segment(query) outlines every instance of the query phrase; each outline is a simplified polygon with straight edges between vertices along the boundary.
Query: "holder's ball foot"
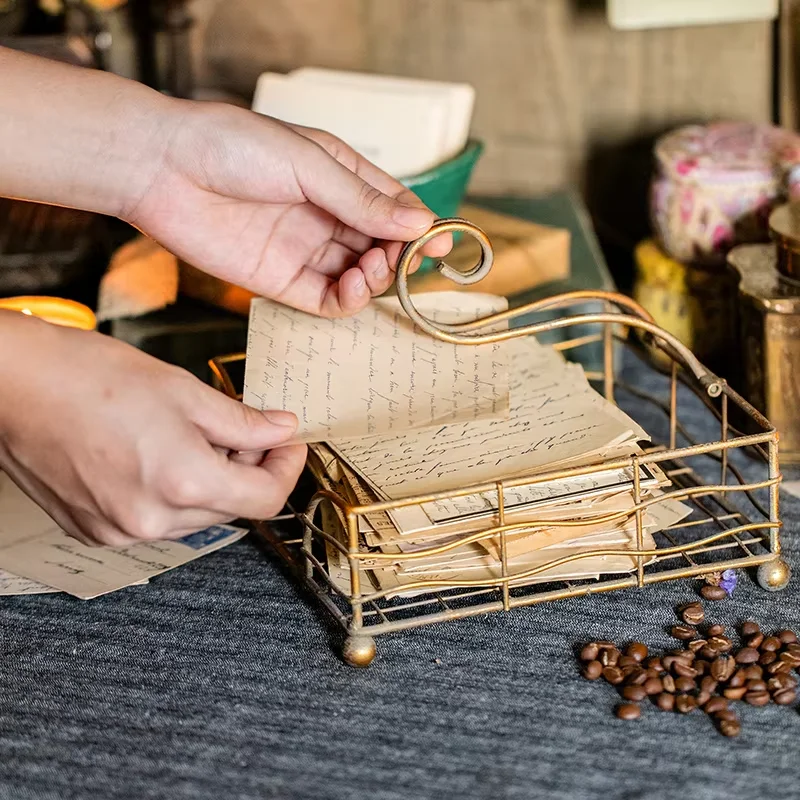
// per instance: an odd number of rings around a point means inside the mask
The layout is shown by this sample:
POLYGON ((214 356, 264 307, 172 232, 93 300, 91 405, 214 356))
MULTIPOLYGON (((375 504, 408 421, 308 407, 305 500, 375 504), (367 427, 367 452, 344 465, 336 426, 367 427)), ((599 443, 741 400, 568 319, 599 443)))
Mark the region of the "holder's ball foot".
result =
POLYGON ((764 589, 771 592, 783 590, 788 584, 791 576, 791 570, 787 562, 781 558, 778 558, 760 565, 757 572, 757 579, 760 586, 764 589))
POLYGON ((369 666, 375 658, 376 652, 376 647, 373 637, 361 635, 347 637, 344 644, 342 653, 344 661, 351 666, 364 668, 369 666))

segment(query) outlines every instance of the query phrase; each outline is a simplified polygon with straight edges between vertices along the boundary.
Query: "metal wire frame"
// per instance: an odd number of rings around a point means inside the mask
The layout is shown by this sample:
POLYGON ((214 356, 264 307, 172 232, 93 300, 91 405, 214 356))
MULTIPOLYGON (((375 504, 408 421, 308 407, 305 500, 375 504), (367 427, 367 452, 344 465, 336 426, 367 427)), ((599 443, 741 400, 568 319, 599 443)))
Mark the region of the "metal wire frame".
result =
MULTIPOLYGON (((363 667, 375 655, 370 636, 565 598, 610 591, 739 568, 782 564, 780 543, 778 434, 765 417, 704 366, 679 342, 653 324, 646 312, 626 297, 604 292, 578 292, 551 298, 462 326, 438 326, 417 314, 405 285, 409 263, 424 242, 406 247, 398 268, 398 294, 409 315, 424 329, 437 338, 474 345, 577 325, 596 324, 601 333, 562 342, 557 348, 566 352, 599 341, 603 341, 603 370, 587 376, 600 382, 607 399, 614 401, 616 392, 627 392, 658 407, 667 417, 670 431, 663 444, 655 444, 640 455, 581 467, 469 486, 451 491, 355 506, 335 486, 323 480, 303 512, 291 506, 281 518, 255 523, 256 528, 342 627, 347 636, 344 658, 363 667), (636 549, 603 548, 572 554, 526 570, 516 572, 507 555, 507 535, 532 526, 528 523, 509 523, 506 518, 505 490, 513 487, 630 467, 634 474, 633 509, 592 519, 593 524, 633 518, 636 529, 636 549), (491 491, 497 498, 496 523, 447 545, 434 546, 411 554, 388 554, 365 548, 359 533, 358 518, 373 513, 491 491), (422 580, 403 586, 403 591, 425 593, 414 598, 398 598, 389 590, 375 590, 369 580, 369 565, 378 562, 405 563, 489 538, 499 539, 501 574, 493 580, 422 580), (619 331, 637 328, 651 338, 649 344, 670 356, 669 400, 661 400, 616 378, 614 338, 630 343, 619 331), (526 581, 559 566, 592 557, 621 555, 636 559, 635 572, 593 580, 556 580, 525 585, 526 581), (473 333, 484 326, 496 332, 496 323, 553 307, 564 307, 590 299, 615 305, 629 313, 582 314, 488 334, 473 333), (706 442, 694 441, 679 417, 679 384, 688 388, 720 424, 720 439, 706 442), (694 509, 687 520, 656 535, 657 548, 644 548, 644 512, 665 499, 682 500, 694 509), (639 483, 639 466, 659 463, 674 485, 664 498, 644 498, 639 483), (331 578, 320 546, 337 549, 349 566, 350 592, 343 592, 331 578), (344 526, 343 537, 315 523, 316 513, 323 502, 333 506, 344 526), (732 460, 746 450, 757 456, 747 469, 761 465, 762 479, 748 481, 732 460), (728 419, 731 402, 749 418, 757 432, 746 435, 732 427, 728 419), (704 474, 712 467, 720 478, 708 483, 688 462, 701 459, 705 462, 704 474), (767 491, 766 508, 755 494, 767 491), (737 498, 749 501, 750 514, 743 509, 737 498), (679 435, 689 443, 678 447, 679 435)), ((239 354, 213 359, 210 365, 218 388, 240 398, 227 368, 244 357, 239 354)), ((469 222, 445 220, 437 232, 458 230, 476 235, 469 222)), ((578 534, 582 521, 547 521, 548 526, 574 527, 578 534)))

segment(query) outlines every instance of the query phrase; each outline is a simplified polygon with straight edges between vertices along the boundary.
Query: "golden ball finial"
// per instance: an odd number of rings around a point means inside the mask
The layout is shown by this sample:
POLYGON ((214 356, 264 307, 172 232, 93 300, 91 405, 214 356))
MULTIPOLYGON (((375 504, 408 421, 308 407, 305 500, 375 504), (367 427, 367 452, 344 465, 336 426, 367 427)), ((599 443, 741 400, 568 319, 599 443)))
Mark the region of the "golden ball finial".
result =
POLYGON ((351 666, 363 668, 369 666, 375 658, 376 650, 374 639, 369 636, 358 635, 354 636, 349 636, 345 641, 342 654, 345 662, 351 666))

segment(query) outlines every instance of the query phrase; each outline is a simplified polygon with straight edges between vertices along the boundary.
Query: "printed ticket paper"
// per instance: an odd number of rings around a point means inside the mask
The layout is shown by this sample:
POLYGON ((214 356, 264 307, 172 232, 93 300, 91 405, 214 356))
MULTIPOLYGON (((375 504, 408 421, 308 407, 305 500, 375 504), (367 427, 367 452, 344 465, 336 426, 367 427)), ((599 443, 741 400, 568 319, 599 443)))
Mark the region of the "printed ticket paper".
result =
MULTIPOLYGON (((300 422, 295 441, 309 443, 380 434, 391 434, 445 424, 507 418, 509 406, 508 348, 503 343, 472 346, 443 342, 418 329, 403 310, 397 298, 379 298, 353 318, 323 319, 259 298, 251 304, 243 400, 246 404, 263 410, 280 409, 296 413, 300 422)), ((420 313, 437 322, 452 324, 469 322, 507 309, 506 299, 490 295, 441 292, 416 296, 414 301, 420 313)))

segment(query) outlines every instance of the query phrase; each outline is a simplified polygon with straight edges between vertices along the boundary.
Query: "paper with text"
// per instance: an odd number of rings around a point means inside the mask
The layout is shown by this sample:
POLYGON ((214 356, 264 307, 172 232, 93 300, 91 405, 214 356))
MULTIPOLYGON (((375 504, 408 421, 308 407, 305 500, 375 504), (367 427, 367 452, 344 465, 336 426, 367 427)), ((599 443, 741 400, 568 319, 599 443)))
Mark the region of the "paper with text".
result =
POLYGON ((248 530, 227 525, 214 526, 174 541, 149 541, 123 548, 89 547, 70 537, 4 474, 0 472, 0 569, 84 599, 90 599, 140 582, 231 544, 247 534, 248 530))
MULTIPOLYGON (((506 418, 509 406, 508 347, 504 344, 468 346, 443 342, 417 329, 395 298, 379 298, 353 318, 325 320, 262 298, 252 301, 249 327, 243 401, 261 410, 278 409, 294 412, 300 422, 294 441, 308 443, 399 432, 451 423, 506 418)), ((435 321, 451 324, 473 320, 507 309, 507 300, 495 296, 443 292, 416 296, 415 302, 420 312, 435 321)))
POLYGON ((332 446, 377 492, 393 499, 454 489, 513 476, 519 476, 585 459, 588 454, 610 448, 622 441, 647 440, 647 434, 632 420, 615 408, 590 386, 580 366, 564 362, 559 354, 529 338, 509 342, 511 355, 510 382, 511 408, 507 419, 456 424, 392 435, 380 435, 334 442, 332 446))
POLYGON ((51 593, 57 593, 59 590, 46 586, 42 584, 13 574, 4 570, 0 569, 0 596, 25 595, 29 595, 51 593))

